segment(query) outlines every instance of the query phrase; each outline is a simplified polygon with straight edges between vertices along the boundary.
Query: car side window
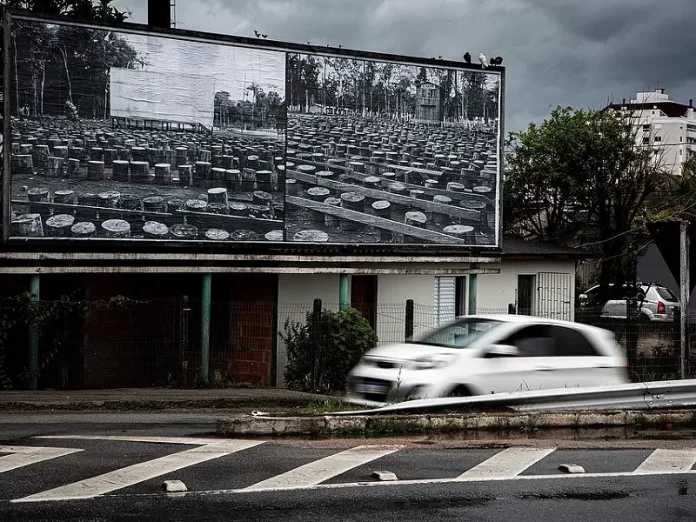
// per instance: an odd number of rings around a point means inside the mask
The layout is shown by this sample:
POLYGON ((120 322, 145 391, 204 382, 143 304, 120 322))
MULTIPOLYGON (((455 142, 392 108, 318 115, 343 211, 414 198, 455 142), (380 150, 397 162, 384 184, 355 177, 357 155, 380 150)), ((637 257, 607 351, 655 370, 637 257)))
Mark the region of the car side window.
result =
POLYGON ((597 356, 598 354, 595 348, 590 342, 584 334, 577 330, 561 326, 549 325, 548 328, 549 333, 555 340, 554 347, 555 345, 554 355, 564 357, 591 356, 597 356))
POLYGON ((515 346, 518 350, 521 357, 546 357, 554 355, 554 339, 550 334, 546 325, 534 325, 523 328, 509 336, 506 340, 501 341, 501 343, 515 346))

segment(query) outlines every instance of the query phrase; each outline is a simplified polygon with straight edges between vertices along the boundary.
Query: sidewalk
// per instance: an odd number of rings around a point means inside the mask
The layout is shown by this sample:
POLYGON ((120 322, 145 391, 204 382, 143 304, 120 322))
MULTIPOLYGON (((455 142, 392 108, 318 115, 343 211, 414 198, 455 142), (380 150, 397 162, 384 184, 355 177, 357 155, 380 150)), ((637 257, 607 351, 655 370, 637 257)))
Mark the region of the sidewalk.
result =
POLYGON ((133 388, 124 389, 55 391, 51 390, 31 391, 0 391, 0 410, 59 410, 63 411, 88 410, 128 410, 151 411, 170 409, 193 409, 284 408, 306 407, 312 403, 326 400, 326 396, 279 388, 246 388, 198 389, 133 388))

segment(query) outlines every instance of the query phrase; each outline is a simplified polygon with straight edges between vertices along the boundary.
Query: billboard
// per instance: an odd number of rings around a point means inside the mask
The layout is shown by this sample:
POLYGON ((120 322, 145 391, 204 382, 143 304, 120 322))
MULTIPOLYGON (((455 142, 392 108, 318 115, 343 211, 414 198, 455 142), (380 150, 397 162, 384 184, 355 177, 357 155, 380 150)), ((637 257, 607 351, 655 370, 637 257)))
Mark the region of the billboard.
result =
POLYGON ((147 241, 185 242, 229 249, 244 243, 297 244, 380 245, 434 251, 443 245, 473 249, 499 247, 503 69, 394 56, 224 37, 206 38, 180 31, 151 35, 141 26, 108 27, 58 23, 12 16, 8 34, 12 74, 5 77, 5 105, 11 148, 4 161, 10 172, 3 180, 11 200, 4 210, 10 241, 147 241))

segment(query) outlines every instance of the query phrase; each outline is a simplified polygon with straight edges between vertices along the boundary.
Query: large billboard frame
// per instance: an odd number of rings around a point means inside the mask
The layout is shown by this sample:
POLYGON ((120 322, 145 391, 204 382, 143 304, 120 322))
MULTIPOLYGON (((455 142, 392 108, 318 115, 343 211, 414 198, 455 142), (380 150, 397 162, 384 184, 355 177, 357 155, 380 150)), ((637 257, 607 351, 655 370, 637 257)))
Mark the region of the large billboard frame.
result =
POLYGON ((11 235, 12 204, 11 148, 12 132, 12 57, 11 33, 13 20, 114 31, 119 33, 167 38, 183 41, 216 44, 286 53, 286 57, 292 55, 310 55, 318 57, 394 63, 399 65, 446 70, 482 72, 482 65, 445 60, 422 58, 341 48, 325 47, 175 29, 161 29, 139 24, 113 24, 86 22, 61 17, 39 16, 5 9, 3 13, 4 83, 4 119, 3 132, 5 147, 3 157, 3 177, 2 240, 10 249, 22 244, 25 250, 28 245, 78 251, 112 250, 116 241, 124 251, 167 251, 173 248, 185 251, 207 251, 234 252, 263 251, 302 252, 364 255, 367 260, 377 255, 417 254, 431 256, 499 251, 502 245, 502 179, 504 168, 505 68, 501 67, 489 68, 484 72, 498 76, 498 103, 497 172, 495 184, 495 242, 491 245, 452 245, 444 243, 323 243, 296 241, 262 242, 258 241, 226 243, 226 247, 215 241, 198 240, 186 241, 145 239, 69 238, 52 237, 30 238, 11 235))

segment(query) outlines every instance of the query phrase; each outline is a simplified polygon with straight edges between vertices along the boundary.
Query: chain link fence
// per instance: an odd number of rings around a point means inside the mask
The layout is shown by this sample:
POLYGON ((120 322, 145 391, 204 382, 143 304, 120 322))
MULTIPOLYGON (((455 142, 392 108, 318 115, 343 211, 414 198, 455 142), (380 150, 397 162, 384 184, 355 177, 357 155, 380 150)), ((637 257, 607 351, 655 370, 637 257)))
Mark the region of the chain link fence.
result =
MULTIPOLYGON (((286 323, 307 323, 315 303, 262 303, 212 302, 210 314, 209 358, 207 378, 202 375, 202 313, 200 301, 186 298, 139 301, 125 299, 106 302, 41 301, 33 304, 17 298, 0 299, 0 387, 21 389, 27 387, 33 371, 38 375, 38 387, 46 389, 84 389, 159 386, 193 387, 204 386, 259 386, 282 385, 287 361, 285 347, 280 335, 286 323), (32 348, 29 333, 33 327, 37 332, 38 344, 32 348), (29 362, 32 349, 37 352, 35 370, 29 362)), ((635 381, 665 380, 679 378, 681 344, 679 322, 640 322, 603 317, 598 311, 577 309, 574 320, 612 331, 624 352, 631 360, 631 378, 635 381)), ((402 342, 410 336, 418 337, 454 315, 454 310, 444 310, 421 304, 383 303, 366 308, 356 305, 369 320, 377 335, 379 345, 402 342)), ((696 315, 690 321, 688 354, 696 351, 696 315)), ((478 314, 508 314, 508 309, 479 309, 478 314)), ((321 303, 322 310, 338 310, 338 303, 321 303)))

